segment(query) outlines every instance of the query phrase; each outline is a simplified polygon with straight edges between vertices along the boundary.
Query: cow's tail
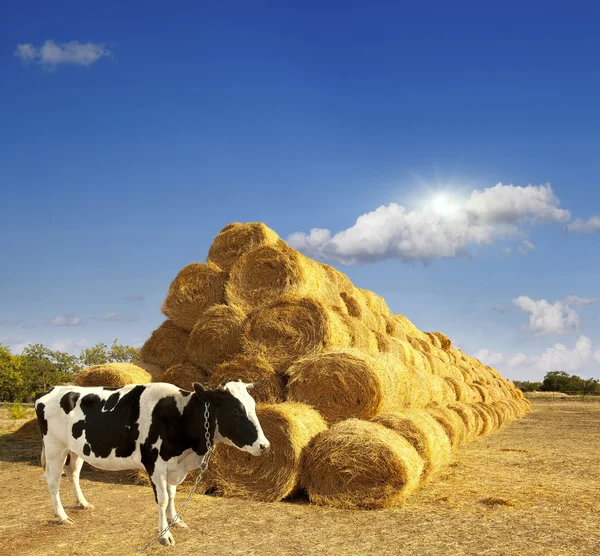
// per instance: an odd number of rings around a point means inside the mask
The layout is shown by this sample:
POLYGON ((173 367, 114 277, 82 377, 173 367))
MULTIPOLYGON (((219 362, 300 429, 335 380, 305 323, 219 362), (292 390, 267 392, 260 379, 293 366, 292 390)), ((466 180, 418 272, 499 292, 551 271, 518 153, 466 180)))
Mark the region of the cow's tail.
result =
POLYGON ((45 452, 45 448, 43 445, 41 453, 41 465, 43 470, 45 471, 46 469, 46 461, 45 452))

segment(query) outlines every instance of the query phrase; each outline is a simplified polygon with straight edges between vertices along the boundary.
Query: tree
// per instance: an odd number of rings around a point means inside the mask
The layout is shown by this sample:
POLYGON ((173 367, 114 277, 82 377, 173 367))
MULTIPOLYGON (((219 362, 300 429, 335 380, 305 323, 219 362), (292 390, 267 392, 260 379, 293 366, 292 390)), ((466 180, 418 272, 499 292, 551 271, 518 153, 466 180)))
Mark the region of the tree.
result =
POLYGON ((514 381, 515 386, 520 389, 524 392, 531 392, 539 390, 543 384, 541 382, 519 381, 514 381))
POLYGON ((540 390, 544 391, 563 392, 567 392, 572 391, 571 375, 563 371, 550 371, 545 376, 540 390))
POLYGON ((0 400, 14 401, 21 400, 23 393, 22 393, 24 382, 21 373, 21 358, 17 355, 13 355, 8 347, 0 344, 0 400))
POLYGON ((110 348, 105 343, 99 343, 94 346, 82 350, 79 359, 82 366, 86 367, 116 362, 128 362, 140 359, 139 350, 130 346, 122 345, 118 344, 116 338, 110 348))

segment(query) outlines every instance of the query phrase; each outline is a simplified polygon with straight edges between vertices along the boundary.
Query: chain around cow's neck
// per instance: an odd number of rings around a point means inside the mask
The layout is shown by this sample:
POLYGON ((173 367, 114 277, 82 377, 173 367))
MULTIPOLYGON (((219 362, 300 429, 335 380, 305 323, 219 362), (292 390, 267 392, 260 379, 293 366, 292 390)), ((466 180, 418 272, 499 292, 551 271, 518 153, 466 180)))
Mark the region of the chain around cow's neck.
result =
MULTIPOLYGON (((209 402, 205 402, 204 419, 205 436, 206 446, 206 450, 209 451, 212 445, 210 434, 210 421, 209 402)), ((216 431, 216 418, 215 420, 215 433, 216 431)))

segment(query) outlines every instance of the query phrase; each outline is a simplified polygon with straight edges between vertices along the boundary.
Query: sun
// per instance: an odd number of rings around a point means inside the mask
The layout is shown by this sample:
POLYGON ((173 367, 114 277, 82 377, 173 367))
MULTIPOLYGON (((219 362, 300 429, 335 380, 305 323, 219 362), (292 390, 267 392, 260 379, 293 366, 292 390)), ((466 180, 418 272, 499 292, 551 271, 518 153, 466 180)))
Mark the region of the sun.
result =
POLYGON ((460 209, 460 203, 452 195, 445 193, 435 193, 430 199, 428 204, 433 211, 440 216, 449 217, 458 213, 460 209))

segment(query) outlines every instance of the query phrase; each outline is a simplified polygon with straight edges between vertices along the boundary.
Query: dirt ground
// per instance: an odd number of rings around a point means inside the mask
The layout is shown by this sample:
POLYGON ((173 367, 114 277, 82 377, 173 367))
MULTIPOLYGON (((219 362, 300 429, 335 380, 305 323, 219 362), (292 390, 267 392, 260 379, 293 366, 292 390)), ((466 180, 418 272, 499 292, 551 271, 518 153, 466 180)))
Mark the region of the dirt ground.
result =
MULTIPOLYGON (((147 554, 257 555, 371 555, 600 555, 600 404, 557 400, 535 400, 532 413, 494 434, 460 448, 452 464, 399 509, 375 511, 343 511, 309 505, 305 500, 270 504, 198 495, 193 498, 184 518, 190 529, 173 531, 177 545, 169 549, 156 544, 146 550, 147 554)), ((82 489, 96 510, 76 512, 68 483, 64 478, 60 489, 68 513, 75 521, 74 526, 57 526, 39 464, 39 441, 16 440, 7 432, 20 423, 6 421, 6 410, 0 410, 0 491, 3 497, 0 513, 0 544, 4 555, 129 555, 155 535, 156 511, 151 488, 134 484, 122 474, 98 472, 86 465, 82 474, 82 489)), ((187 486, 177 496, 180 503, 186 495, 187 486)))

